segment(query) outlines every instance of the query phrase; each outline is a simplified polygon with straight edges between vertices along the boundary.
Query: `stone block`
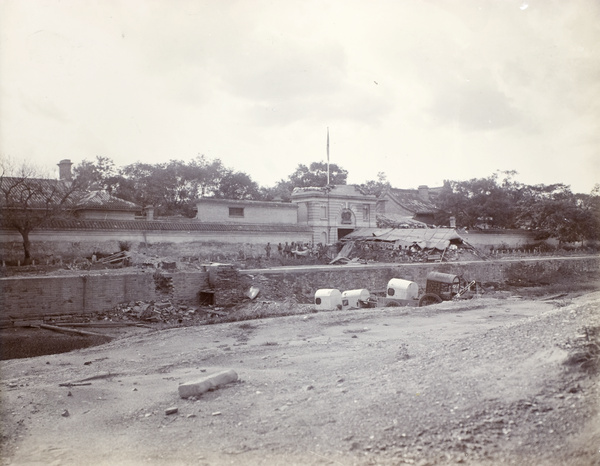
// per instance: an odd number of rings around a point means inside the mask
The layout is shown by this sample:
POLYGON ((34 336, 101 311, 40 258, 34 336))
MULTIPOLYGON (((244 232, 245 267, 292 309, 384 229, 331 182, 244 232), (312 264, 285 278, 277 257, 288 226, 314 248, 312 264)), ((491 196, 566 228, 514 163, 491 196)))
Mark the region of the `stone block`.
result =
POLYGON ((186 398, 200 395, 210 390, 213 390, 221 386, 238 380, 238 374, 233 370, 227 370, 210 375, 196 381, 186 383, 179 385, 178 390, 181 398, 186 398))

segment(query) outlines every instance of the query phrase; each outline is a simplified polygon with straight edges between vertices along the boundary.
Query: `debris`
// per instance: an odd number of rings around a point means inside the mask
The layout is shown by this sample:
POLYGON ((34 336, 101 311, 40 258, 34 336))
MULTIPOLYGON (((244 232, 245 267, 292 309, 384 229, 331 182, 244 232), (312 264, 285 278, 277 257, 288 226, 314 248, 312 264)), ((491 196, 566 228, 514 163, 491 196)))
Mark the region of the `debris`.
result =
POLYGON ((61 327, 45 324, 40 324, 39 327, 42 328, 63 333, 69 333, 81 335, 92 336, 100 336, 102 337, 113 338, 103 334, 92 332, 78 330, 61 327))
POLYGON ((349 262, 349 256, 351 252, 354 247, 354 243, 355 242, 351 241, 344 244, 344 245, 337 255, 329 264, 332 265, 338 263, 344 264, 349 262))
POLYGON ((238 374, 233 370, 227 370, 203 378, 194 382, 190 382, 179 385, 178 390, 181 398, 187 398, 191 396, 195 396, 217 388, 221 386, 238 380, 238 374))
POLYGON ((126 251, 121 251, 119 252, 111 255, 97 260, 98 263, 105 264, 112 264, 118 262, 122 262, 126 260, 129 256, 129 253, 126 251))
POLYGON ((561 293, 559 294, 547 297, 542 299, 542 301, 554 300, 555 299, 561 298, 567 296, 568 293, 561 293))
POLYGON ((102 373, 82 379, 64 383, 58 385, 61 386, 75 386, 92 385, 87 381, 94 380, 103 379, 113 377, 119 375, 116 373, 112 373, 108 372, 106 373, 102 373))
POLYGON ((247 293, 246 294, 247 297, 252 300, 255 299, 258 294, 259 294, 260 290, 259 288, 255 286, 251 286, 247 293))
POLYGON ((178 412, 178 408, 176 407, 170 407, 165 410, 165 415, 177 414, 176 413, 178 412))

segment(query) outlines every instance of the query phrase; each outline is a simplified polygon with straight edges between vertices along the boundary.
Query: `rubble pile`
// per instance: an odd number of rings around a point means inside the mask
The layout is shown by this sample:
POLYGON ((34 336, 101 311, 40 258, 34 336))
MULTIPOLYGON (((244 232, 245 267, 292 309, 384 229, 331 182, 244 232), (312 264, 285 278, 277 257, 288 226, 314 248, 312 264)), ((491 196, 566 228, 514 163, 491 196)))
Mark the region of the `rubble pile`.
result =
POLYGON ((232 310, 237 320, 247 320, 279 316, 303 314, 314 312, 314 304, 301 304, 293 297, 289 297, 281 301, 276 301, 256 300, 247 302, 239 305, 232 310))
POLYGON ((108 311, 98 313, 95 317, 99 320, 125 322, 134 322, 156 324, 160 323, 170 325, 193 325, 213 317, 223 315, 222 308, 214 307, 193 306, 182 304, 176 304, 165 300, 157 302, 145 302, 139 301, 121 304, 108 311))

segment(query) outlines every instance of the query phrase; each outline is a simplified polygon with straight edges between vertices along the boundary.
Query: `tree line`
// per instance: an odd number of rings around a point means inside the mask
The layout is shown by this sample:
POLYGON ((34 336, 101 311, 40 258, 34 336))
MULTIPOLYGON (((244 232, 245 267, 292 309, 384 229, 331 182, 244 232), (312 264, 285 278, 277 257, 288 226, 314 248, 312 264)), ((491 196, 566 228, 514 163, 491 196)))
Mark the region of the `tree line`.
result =
MULTIPOLYGON (((29 259, 29 232, 52 219, 65 215, 83 194, 95 189, 102 189, 119 198, 133 202, 143 208, 152 205, 157 216, 175 216, 194 217, 196 200, 201 197, 288 202, 295 187, 327 186, 327 163, 315 161, 309 165, 300 164, 286 179, 282 179, 272 187, 261 187, 247 174, 227 167, 218 159, 210 160, 201 155, 188 162, 177 160, 154 164, 138 162, 117 168, 111 159, 99 156, 93 161, 84 160, 73 168, 74 180, 67 188, 59 183, 40 183, 40 178, 25 164, 12 174, 3 169, 0 173, 0 219, 4 226, 18 230, 24 238, 25 260, 29 259)), ((600 183, 589 194, 573 193, 569 186, 561 183, 548 185, 528 185, 515 180, 515 171, 495 172, 488 177, 459 181, 446 180, 441 188, 433 191, 432 201, 439 210, 436 219, 436 225, 449 225, 453 216, 458 227, 471 228, 527 228, 537 232, 539 241, 551 236, 567 243, 586 240, 600 241, 600 183)), ((378 195, 391 186, 384 172, 379 172, 376 180, 365 181, 361 186, 365 193, 378 195)), ((333 185, 347 184, 348 171, 336 164, 329 164, 329 182, 333 185)))
MULTIPOLYGON (((83 161, 73 169, 75 180, 81 184, 106 190, 112 195, 135 203, 143 207, 153 205, 157 215, 194 217, 195 200, 202 197, 229 199, 275 201, 290 201, 294 187, 325 186, 327 183, 327 165, 323 162, 314 162, 307 166, 300 163, 294 172, 286 179, 281 180, 272 187, 261 187, 247 174, 227 167, 218 159, 210 160, 203 156, 199 156, 188 162, 177 160, 154 164, 138 162, 118 168, 111 159, 97 156, 95 161, 83 161)), ((348 172, 335 164, 330 164, 330 184, 346 184, 348 172)))
MULTIPOLYGON (((431 198, 439 211, 435 222, 440 225, 449 225, 450 217, 454 217, 458 227, 474 229, 483 227, 504 229, 525 228, 538 231, 540 240, 551 236, 566 242, 589 240, 600 240, 600 184, 589 194, 573 193, 569 186, 561 183, 529 185, 516 181, 516 171, 499 171, 487 177, 460 181, 446 180, 441 188, 431 198)), ((142 206, 153 205, 158 215, 169 216, 178 215, 194 217, 195 200, 201 197, 289 202, 294 187, 323 186, 327 185, 327 163, 315 161, 309 165, 299 164, 294 172, 271 187, 260 187, 248 174, 225 167, 219 159, 209 160, 201 155, 189 162, 174 160, 165 163, 151 164, 138 162, 117 169, 110 159, 98 156, 94 162, 84 161, 73 169, 77 180, 105 189, 114 195, 142 206)), ((378 195, 391 185, 381 171, 376 180, 368 180, 360 186, 367 193, 378 195)), ((336 164, 330 164, 329 182, 341 186, 347 183, 348 171, 336 164)))

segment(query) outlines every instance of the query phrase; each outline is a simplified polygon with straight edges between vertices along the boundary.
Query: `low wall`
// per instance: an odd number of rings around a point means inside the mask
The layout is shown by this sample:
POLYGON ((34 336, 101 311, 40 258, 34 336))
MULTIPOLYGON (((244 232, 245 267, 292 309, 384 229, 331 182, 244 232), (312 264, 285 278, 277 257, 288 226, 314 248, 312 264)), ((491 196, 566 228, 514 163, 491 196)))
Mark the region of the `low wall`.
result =
MULTIPOLYGON (((121 244, 127 243, 131 252, 147 256, 151 258, 169 258, 176 261, 193 258, 202 262, 225 262, 248 258, 254 259, 265 256, 265 247, 267 242, 271 242, 272 254, 276 254, 278 242, 284 242, 299 241, 298 237, 293 239, 280 236, 276 236, 277 242, 272 238, 268 238, 252 243, 244 241, 250 238, 238 238, 238 242, 234 243, 222 242, 219 237, 211 241, 163 242, 140 242, 119 238, 112 239, 106 235, 103 240, 93 241, 46 241, 38 236, 31 246, 31 255, 37 265, 51 264, 61 261, 67 263, 81 261, 91 257, 94 253, 98 254, 109 255, 119 251, 121 244)), ((23 250, 22 243, 16 241, 0 243, 0 261, 13 264, 23 260, 23 250)))
POLYGON ((195 302, 198 291, 208 287, 208 272, 186 273, 156 273, 152 272, 143 273, 91 274, 73 276, 12 277, 0 279, 0 302, 2 310, 0 316, 2 320, 36 318, 41 316, 95 313, 110 310, 118 304, 139 301, 154 301, 167 298, 177 302, 195 302))
POLYGON ((384 291, 390 278, 402 278, 416 282, 422 290, 429 272, 436 271, 462 275, 467 280, 474 279, 481 283, 503 283, 528 284, 528 279, 539 283, 551 283, 558 278, 571 277, 575 280, 578 275, 598 272, 600 268, 600 256, 577 257, 421 264, 399 264, 287 267, 269 269, 237 270, 232 267, 214 265, 197 272, 160 272, 152 270, 145 273, 122 273, 69 276, 17 277, 0 279, 0 303, 2 307, 1 319, 22 319, 46 315, 81 314, 106 311, 121 303, 168 299, 172 302, 198 304, 198 291, 210 289, 215 292, 215 305, 228 306, 244 300, 244 295, 250 286, 259 286, 260 292, 259 299, 278 300, 293 298, 300 302, 311 303, 317 289, 333 288, 341 291, 366 288, 372 292, 384 291))
MULTIPOLYGON (((120 243, 128 243, 133 251, 145 252, 168 247, 176 257, 189 256, 204 256, 203 251, 211 249, 217 244, 223 261, 228 257, 235 257, 241 250, 252 256, 265 255, 264 248, 269 241, 273 245, 288 242, 310 243, 312 239, 312 231, 288 232, 284 231, 260 232, 245 231, 233 232, 209 232, 195 233, 172 231, 152 231, 148 232, 132 231, 53 231, 35 230, 30 234, 31 246, 31 256, 39 264, 60 260, 65 261, 80 260, 98 252, 108 254, 120 251, 120 243)), ((24 258, 22 238, 18 233, 0 229, 0 261, 15 262, 24 258)))
POLYGON ((244 286, 254 285, 261 288, 261 297, 277 299, 293 296, 306 302, 312 302, 316 290, 333 288, 341 291, 366 288, 372 292, 384 291, 390 279, 400 278, 416 282, 422 293, 425 287, 427 274, 433 271, 462 275, 467 281, 474 280, 483 284, 500 284, 509 282, 514 284, 551 283, 560 277, 575 277, 579 274, 599 272, 600 266, 600 257, 596 256, 581 257, 540 258, 490 261, 472 261, 445 263, 430 263, 324 266, 317 266, 302 268, 259 269, 240 271, 246 278, 244 286))

